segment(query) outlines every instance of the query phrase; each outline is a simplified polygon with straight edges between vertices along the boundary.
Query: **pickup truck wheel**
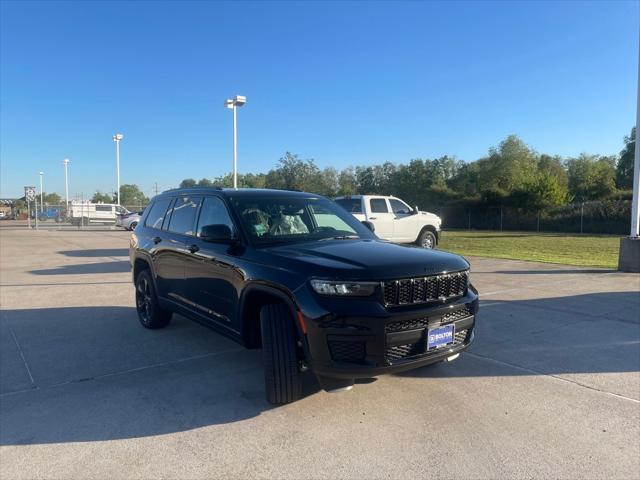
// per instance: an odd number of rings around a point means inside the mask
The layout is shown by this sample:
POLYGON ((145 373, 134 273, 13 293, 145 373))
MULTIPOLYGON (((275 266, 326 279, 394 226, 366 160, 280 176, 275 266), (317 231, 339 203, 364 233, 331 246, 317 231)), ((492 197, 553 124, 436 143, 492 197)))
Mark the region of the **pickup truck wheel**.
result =
POLYGON ((278 405, 293 402, 301 397, 301 381, 296 352, 297 348, 294 327, 289 309, 285 305, 279 304, 265 305, 260 312, 266 395, 267 399, 271 404, 278 405))
POLYGON ((417 242, 416 242, 418 246, 420 246, 424 248, 431 249, 435 248, 436 244, 436 238, 432 231, 427 230, 423 230, 420 235, 417 242))
POLYGON ((140 322, 145 328, 152 329, 158 329, 167 326, 171 320, 172 312, 162 309, 158 302, 154 286, 149 270, 143 270, 138 276, 136 280, 136 308, 140 322))

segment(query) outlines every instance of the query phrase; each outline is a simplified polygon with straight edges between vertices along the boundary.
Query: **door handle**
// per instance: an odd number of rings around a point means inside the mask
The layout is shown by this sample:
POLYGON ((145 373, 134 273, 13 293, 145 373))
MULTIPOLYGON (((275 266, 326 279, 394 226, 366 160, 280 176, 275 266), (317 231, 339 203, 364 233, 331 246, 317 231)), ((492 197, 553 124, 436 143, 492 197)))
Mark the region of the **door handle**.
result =
POLYGON ((161 238, 156 236, 151 240, 155 243, 153 244, 157 244, 161 242, 162 240, 161 238))
POLYGON ((369 217, 369 220, 375 220, 378 218, 376 217, 369 217))
POLYGON ((188 249, 191 253, 195 253, 200 250, 199 249, 198 245, 193 244, 189 246, 188 245, 188 249))

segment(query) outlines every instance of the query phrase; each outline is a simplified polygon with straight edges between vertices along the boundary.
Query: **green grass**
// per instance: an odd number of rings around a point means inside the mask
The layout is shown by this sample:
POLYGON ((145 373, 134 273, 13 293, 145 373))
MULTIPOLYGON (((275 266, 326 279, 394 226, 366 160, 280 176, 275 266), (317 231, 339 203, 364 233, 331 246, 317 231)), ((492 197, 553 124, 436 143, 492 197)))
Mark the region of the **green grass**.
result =
POLYGON ((617 268, 620 236, 604 235, 557 234, 549 233, 472 231, 444 231, 438 248, 463 255, 524 260, 580 266, 588 266, 617 268))

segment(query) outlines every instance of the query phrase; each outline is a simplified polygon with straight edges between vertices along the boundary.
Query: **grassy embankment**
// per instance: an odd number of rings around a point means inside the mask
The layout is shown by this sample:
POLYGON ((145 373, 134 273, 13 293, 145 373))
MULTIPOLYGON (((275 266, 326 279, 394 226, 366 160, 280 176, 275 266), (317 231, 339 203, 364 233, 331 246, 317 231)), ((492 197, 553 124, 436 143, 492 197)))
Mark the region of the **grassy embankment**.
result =
POLYGON ((524 232, 462 231, 444 231, 438 248, 464 255, 535 261, 580 266, 591 266, 609 268, 617 268, 619 245, 619 236, 524 232))

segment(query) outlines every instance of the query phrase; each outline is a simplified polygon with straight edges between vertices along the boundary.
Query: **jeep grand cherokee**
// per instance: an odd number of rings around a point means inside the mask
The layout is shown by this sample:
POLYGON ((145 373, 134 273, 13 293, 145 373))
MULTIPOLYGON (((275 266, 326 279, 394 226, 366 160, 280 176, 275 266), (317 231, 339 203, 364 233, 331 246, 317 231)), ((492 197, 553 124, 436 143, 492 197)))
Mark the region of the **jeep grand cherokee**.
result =
POLYGON ((278 190, 192 188, 168 191, 156 197, 144 213, 131 238, 130 253, 138 316, 144 328, 165 328, 175 311, 211 327, 250 348, 263 348, 266 397, 273 405, 294 401, 301 396, 301 374, 310 369, 326 390, 349 388, 356 379, 405 370, 455 358, 472 340, 479 295, 469 282, 469 265, 461 256, 386 242, 376 238, 371 225, 362 223, 332 201, 314 194, 278 190))

